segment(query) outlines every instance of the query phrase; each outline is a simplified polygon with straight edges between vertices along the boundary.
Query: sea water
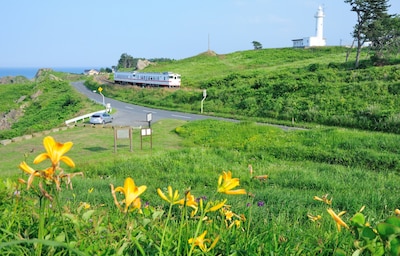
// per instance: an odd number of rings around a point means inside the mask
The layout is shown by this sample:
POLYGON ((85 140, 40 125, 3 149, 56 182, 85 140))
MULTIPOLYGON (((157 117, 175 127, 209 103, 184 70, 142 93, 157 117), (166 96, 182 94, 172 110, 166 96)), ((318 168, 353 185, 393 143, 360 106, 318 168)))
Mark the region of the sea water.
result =
MULTIPOLYGON (((29 79, 33 79, 40 68, 28 67, 30 68, 19 68, 21 67, 15 68, 6 68, 0 67, 0 77, 9 76, 23 76, 29 79)), ((69 67, 61 68, 63 67, 59 67, 55 68, 50 68, 55 71, 68 73, 79 74, 83 74, 85 70, 95 69, 99 70, 99 68, 95 67, 69 67)))

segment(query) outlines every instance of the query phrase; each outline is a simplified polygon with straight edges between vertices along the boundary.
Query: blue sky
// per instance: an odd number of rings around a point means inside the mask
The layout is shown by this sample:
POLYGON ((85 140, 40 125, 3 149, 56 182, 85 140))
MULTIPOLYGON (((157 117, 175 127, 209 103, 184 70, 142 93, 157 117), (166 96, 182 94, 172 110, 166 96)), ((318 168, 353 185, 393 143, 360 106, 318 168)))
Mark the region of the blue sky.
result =
MULTIPOLYGON (((323 5, 325 14, 324 25, 324 35, 328 45, 351 44, 352 39, 350 34, 356 21, 356 14, 350 11, 350 5, 341 0, 327 0, 323 1, 311 0, 205 0, 198 1, 186 0, 120 0, 114 1, 106 0, 41 0, 37 1, 27 0, 5 0, 0 2, 0 32, 2 36, 0 44, 0 67, 109 67, 116 65, 122 53, 127 53, 133 57, 148 58, 157 58, 161 57, 179 59, 190 57, 205 51, 209 48, 219 54, 252 49, 252 41, 258 41, 266 48, 292 47, 292 39, 315 35, 315 14, 319 5, 323 5)), ((400 13, 400 0, 390 0, 390 14, 400 13)))

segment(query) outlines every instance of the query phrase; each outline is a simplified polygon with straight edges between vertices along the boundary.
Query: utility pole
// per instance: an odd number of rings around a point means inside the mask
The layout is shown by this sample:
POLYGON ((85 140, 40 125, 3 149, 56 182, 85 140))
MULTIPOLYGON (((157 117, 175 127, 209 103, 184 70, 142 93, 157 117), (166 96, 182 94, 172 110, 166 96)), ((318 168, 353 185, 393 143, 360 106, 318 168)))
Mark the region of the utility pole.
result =
POLYGON ((208 52, 210 52, 210 34, 208 34, 208 52))

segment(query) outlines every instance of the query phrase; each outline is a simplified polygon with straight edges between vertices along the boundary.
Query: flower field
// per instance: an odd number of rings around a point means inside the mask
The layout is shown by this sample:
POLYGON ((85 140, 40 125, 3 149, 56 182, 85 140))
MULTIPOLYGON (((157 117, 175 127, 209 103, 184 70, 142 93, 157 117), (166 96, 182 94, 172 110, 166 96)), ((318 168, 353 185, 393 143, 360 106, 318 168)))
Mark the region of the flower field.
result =
MULTIPOLYGON (((398 135, 341 129, 321 128, 310 130, 285 131, 278 128, 250 123, 234 123, 211 120, 174 124, 174 120, 154 123, 154 149, 145 149, 134 154, 125 154, 122 146, 118 154, 112 154, 111 129, 76 128, 34 140, 25 146, 36 143, 35 152, 23 155, 9 174, 0 179, 1 212, 0 235, 0 255, 278 255, 399 255, 400 251, 400 168, 398 164, 398 135), (91 146, 90 142, 102 139, 102 147, 91 146)), ((17 146, 12 146, 13 154, 18 154, 17 146)))

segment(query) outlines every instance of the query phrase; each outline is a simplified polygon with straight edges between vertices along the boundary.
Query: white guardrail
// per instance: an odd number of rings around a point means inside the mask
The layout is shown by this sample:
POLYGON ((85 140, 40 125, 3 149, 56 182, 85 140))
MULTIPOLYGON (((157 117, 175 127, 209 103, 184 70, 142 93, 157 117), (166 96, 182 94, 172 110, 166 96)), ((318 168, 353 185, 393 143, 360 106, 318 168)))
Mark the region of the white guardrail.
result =
POLYGON ((106 112, 107 111, 103 109, 103 110, 98 111, 83 115, 69 120, 66 120, 65 123, 67 126, 72 123, 74 123, 74 124, 79 121, 84 121, 85 118, 90 118, 93 114, 98 113, 106 112))

